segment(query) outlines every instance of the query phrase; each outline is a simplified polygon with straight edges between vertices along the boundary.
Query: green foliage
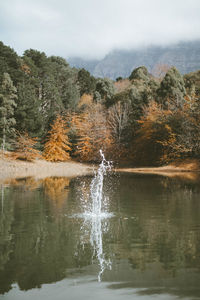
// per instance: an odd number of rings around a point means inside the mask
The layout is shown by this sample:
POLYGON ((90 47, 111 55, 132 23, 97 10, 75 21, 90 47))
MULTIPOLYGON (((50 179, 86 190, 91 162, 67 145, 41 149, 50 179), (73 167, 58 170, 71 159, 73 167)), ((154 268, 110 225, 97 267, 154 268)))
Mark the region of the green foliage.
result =
POLYGON ((130 76, 129 77, 130 80, 138 80, 149 81, 151 77, 151 76, 148 72, 147 68, 144 66, 140 66, 142 67, 139 67, 133 70, 130 76))
POLYGON ((94 95, 94 99, 96 102, 100 102, 106 105, 107 106, 109 106, 112 101, 112 98, 115 92, 114 84, 113 83, 110 79, 106 78, 102 79, 103 78, 98 78, 96 84, 96 89, 94 95))
POLYGON ((90 73, 84 69, 80 69, 78 73, 78 78, 77 78, 80 90, 80 96, 82 96, 84 94, 92 94, 95 90, 96 85, 96 81, 94 77, 90 75, 90 73))
POLYGON ((46 66, 47 68, 47 66, 46 62, 47 58, 46 54, 44 52, 40 52, 36 50, 32 49, 31 49, 24 51, 24 56, 30 58, 33 62, 36 67, 39 68, 40 72, 43 73, 45 69, 46 66))
POLYGON ((152 78, 145 67, 141 67, 134 70, 132 74, 131 86, 127 88, 121 92, 115 94, 112 98, 112 104, 119 102, 128 104, 130 108, 129 121, 129 125, 127 129, 128 133, 129 139, 133 138, 137 129, 139 128, 138 121, 143 115, 143 110, 144 106, 148 105, 149 102, 155 98, 156 92, 160 84, 152 78))
POLYGON ((19 132, 23 132, 25 131, 29 132, 29 134, 33 136, 36 135, 39 137, 41 136, 43 129, 42 115, 41 110, 41 106, 37 96, 36 91, 32 83, 30 78, 25 77, 23 81, 24 82, 19 83, 18 86, 18 100, 17 104, 18 104, 15 110, 16 128, 19 132))
MULTIPOLYGON (((57 115, 63 116, 67 115, 70 119, 76 114, 78 121, 82 114, 85 115, 84 124, 84 139, 81 146, 88 151, 91 140, 95 141, 92 147, 92 153, 94 154, 107 143, 106 149, 108 157, 114 157, 111 152, 117 152, 113 149, 121 148, 119 152, 132 158, 136 153, 150 164, 160 162, 161 158, 165 161, 179 157, 200 157, 200 103, 200 71, 187 74, 183 78, 176 68, 169 69, 161 82, 153 77, 143 65, 133 70, 129 78, 118 77, 115 82, 106 78, 94 78, 87 70, 71 68, 64 58, 57 56, 48 56, 43 52, 32 49, 26 50, 23 56, 19 57, 14 50, 0 42, 0 142, 3 149, 9 148, 9 143, 14 137, 15 130, 27 133, 30 138, 37 136, 41 151, 44 139, 57 115), (101 114, 94 114, 99 104, 101 108, 101 114), (158 105, 156 113, 153 108, 152 103, 154 103, 154 109, 158 105)), ((75 156, 78 136, 78 128, 83 128, 80 122, 79 127, 73 126, 73 122, 68 121, 68 133, 70 140, 70 150, 75 156)), ((117 158, 122 157, 120 153, 117 158)))
POLYGON ((161 103, 166 107, 175 108, 182 107, 184 103, 184 97, 186 94, 186 92, 183 78, 181 75, 175 67, 172 67, 166 74, 162 81, 159 89, 158 90, 158 95, 160 103, 161 103))
POLYGON ((199 99, 200 95, 200 69, 199 71, 193 72, 185 75, 184 78, 185 85, 187 92, 187 94, 190 94, 191 96, 196 95, 199 99))
POLYGON ((22 73, 20 69, 20 60, 14 50, 9 47, 5 45, 0 41, 0 84, 2 83, 3 79, 3 75, 4 73, 8 73, 10 76, 12 80, 14 85, 16 85, 19 81, 21 77, 22 73))
POLYGON ((34 90, 33 94, 35 99, 32 103, 30 99, 28 100, 31 108, 35 107, 33 110, 38 119, 38 123, 42 123, 42 127, 38 124, 36 127, 41 129, 41 135, 45 136, 47 132, 50 128, 50 124, 54 119, 56 115, 62 113, 67 109, 75 109, 80 97, 79 94, 78 85, 76 83, 77 72, 69 67, 68 63, 62 58, 56 56, 52 56, 48 58, 45 54, 35 50, 32 49, 25 51, 23 58, 24 63, 27 64, 30 69, 30 73, 26 75, 31 83, 34 90))
POLYGON ((63 109, 61 106, 60 112, 64 109, 68 109, 75 110, 79 100, 80 99, 79 86, 77 82, 77 71, 76 69, 72 69, 64 59, 60 57, 51 56, 48 63, 51 67, 50 72, 51 72, 54 79, 54 83, 56 88, 57 88, 58 97, 61 101, 63 105, 63 109))
POLYGON ((9 139, 13 137, 14 131, 14 126, 16 122, 14 118, 14 110, 17 105, 16 104, 15 100, 17 99, 17 94, 16 96, 17 91, 13 84, 13 83, 8 73, 4 73, 3 75, 3 79, 2 84, 0 88, 0 134, 2 150, 4 151, 7 148, 9 148, 9 139))
POLYGON ((116 82, 123 80, 124 79, 120 76, 116 78, 116 82))

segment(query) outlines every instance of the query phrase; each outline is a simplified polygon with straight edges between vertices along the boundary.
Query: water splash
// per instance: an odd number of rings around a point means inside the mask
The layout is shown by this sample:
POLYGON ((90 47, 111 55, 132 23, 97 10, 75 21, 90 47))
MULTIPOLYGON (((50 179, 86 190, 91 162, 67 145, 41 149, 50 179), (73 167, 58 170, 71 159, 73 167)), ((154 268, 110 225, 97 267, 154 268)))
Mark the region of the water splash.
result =
MULTIPOLYGON (((98 216, 102 213, 103 193, 103 187, 104 175, 106 175, 107 170, 111 170, 111 166, 110 162, 106 161, 105 157, 101 149, 100 152, 100 153, 102 160, 99 166, 98 170, 93 179, 91 183, 90 190, 90 192, 92 200, 92 209, 91 213, 97 216, 98 216)), ((103 199, 106 200, 106 198, 103 199)))
POLYGON ((92 212, 91 225, 91 229, 90 242, 93 248, 93 258, 96 255, 100 269, 98 276, 98 281, 101 282, 101 277, 106 267, 111 268, 111 264, 110 260, 106 260, 103 249, 103 232, 107 231, 107 222, 105 222, 103 227, 102 220, 110 215, 106 211, 102 211, 102 206, 103 202, 108 202, 108 198, 104 197, 103 190, 104 177, 108 171, 106 170, 111 170, 111 166, 110 162, 106 161, 105 157, 101 149, 100 153, 102 160, 96 173, 91 183, 90 188, 90 194, 92 201, 92 207, 91 214, 92 212))
POLYGON ((100 270, 98 274, 98 281, 100 282, 103 273, 105 269, 111 269, 111 263, 110 259, 106 259, 103 247, 103 234, 107 232, 109 228, 109 224, 108 219, 114 215, 108 212, 109 200, 104 193, 103 189, 104 181, 104 177, 109 169, 111 171, 111 163, 106 160, 101 149, 100 154, 102 159, 98 169, 90 185, 89 202, 88 204, 88 199, 82 199, 84 207, 84 213, 78 216, 84 218, 84 222, 81 230, 83 233, 82 238, 84 241, 84 234, 89 234, 90 239, 90 243, 93 249, 92 261, 97 260, 100 270))

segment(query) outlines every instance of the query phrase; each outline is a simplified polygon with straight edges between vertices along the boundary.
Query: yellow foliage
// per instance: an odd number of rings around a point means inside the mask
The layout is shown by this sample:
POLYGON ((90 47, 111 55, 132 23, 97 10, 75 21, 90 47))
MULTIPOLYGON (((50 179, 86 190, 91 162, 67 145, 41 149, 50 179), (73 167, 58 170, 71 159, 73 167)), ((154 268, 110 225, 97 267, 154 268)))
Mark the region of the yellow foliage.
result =
POLYGON ((69 153, 71 150, 71 145, 68 139, 67 132, 68 134, 68 130, 66 127, 66 123, 61 116, 57 116, 56 120, 54 122, 51 127, 51 129, 48 133, 48 139, 46 143, 45 144, 44 149, 43 156, 46 160, 51 161, 57 162, 58 161, 66 161, 70 159, 70 155, 69 153))
POLYGON ((165 163, 169 155, 168 151, 170 147, 176 140, 175 134, 173 133, 172 129, 168 123, 168 117, 173 113, 169 110, 163 110, 160 105, 153 101, 152 101, 149 106, 145 109, 145 113, 139 122, 142 125, 138 131, 138 136, 135 143, 136 149, 136 158, 145 164, 153 164, 157 163, 161 161, 165 163))
POLYGON ((78 108, 91 107, 93 103, 93 97, 91 95, 87 94, 83 94, 80 99, 79 103, 78 104, 78 108))
POLYGON ((93 104, 93 107, 88 108, 87 110, 78 115, 74 114, 71 121, 71 126, 76 129, 77 134, 78 138, 76 150, 76 154, 80 160, 85 161, 95 161, 99 159, 99 150, 102 149, 105 154, 110 152, 109 151, 112 144, 112 138, 108 127, 105 113, 101 104, 93 104))
POLYGON ((16 141, 15 142, 15 148, 16 148, 15 152, 13 152, 11 156, 15 159, 19 159, 28 161, 32 161, 36 159, 41 157, 40 153, 38 150, 34 149, 35 145, 37 142, 37 138, 33 138, 29 137, 28 133, 24 132, 26 133, 22 134, 18 133, 18 136, 16 141))
POLYGON ((47 177, 49 178, 45 178, 42 182, 44 189, 45 194, 51 199, 53 200, 56 205, 56 206, 61 207, 67 198, 68 196, 69 189, 68 189, 70 181, 68 178, 62 177, 47 177))

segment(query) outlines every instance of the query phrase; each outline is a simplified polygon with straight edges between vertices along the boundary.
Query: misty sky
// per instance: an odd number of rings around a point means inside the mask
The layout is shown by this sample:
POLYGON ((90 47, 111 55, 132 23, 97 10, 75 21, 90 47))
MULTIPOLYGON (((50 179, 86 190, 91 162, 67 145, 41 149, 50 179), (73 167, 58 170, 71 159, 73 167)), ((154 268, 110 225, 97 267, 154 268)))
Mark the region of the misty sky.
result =
POLYGON ((101 58, 113 49, 129 49, 145 45, 162 45, 184 41, 200 39, 200 0, 0 0, 0 40, 13 48, 22 56, 24 50, 32 48, 43 51, 49 55, 58 55, 66 58, 70 56, 79 56, 85 58, 101 58))

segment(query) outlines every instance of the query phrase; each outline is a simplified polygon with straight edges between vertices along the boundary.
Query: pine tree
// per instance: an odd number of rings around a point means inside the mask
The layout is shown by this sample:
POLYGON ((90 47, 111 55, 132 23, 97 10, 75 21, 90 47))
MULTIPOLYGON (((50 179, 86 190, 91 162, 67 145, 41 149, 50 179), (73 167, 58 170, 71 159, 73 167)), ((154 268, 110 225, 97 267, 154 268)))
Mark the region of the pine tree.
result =
POLYGON ((17 94, 16 96, 17 91, 13 84, 13 83, 8 73, 4 73, 3 78, 2 85, 0 91, 0 131, 2 148, 3 152, 9 145, 7 141, 8 141, 10 137, 14 132, 14 126, 16 122, 13 116, 14 116, 14 110, 17 105, 15 101, 16 98, 17 100, 17 94))
POLYGON ((184 81, 182 76, 179 72, 175 67, 171 67, 173 68, 169 69, 162 81, 160 85, 160 87, 157 92, 160 103, 162 104, 164 108, 171 109, 177 109, 182 108, 185 103, 185 97, 186 93, 184 81))
POLYGON ((46 160, 51 161, 57 162, 58 161, 66 161, 70 159, 70 155, 69 153, 71 150, 71 145, 68 139, 67 132, 68 134, 68 130, 66 127, 66 123, 63 118, 62 118, 59 114, 51 127, 51 129, 48 134, 48 139, 46 143, 45 143, 43 156, 46 160))
POLYGON ((35 88, 34 87, 30 79, 24 76, 23 81, 24 82, 19 83, 17 88, 18 92, 18 101, 16 111, 15 109, 16 128, 19 132, 23 132, 26 131, 30 133, 28 134, 34 135, 32 136, 37 135, 38 137, 42 135, 44 127, 44 122, 42 122, 42 117, 41 104, 36 94, 35 88))

